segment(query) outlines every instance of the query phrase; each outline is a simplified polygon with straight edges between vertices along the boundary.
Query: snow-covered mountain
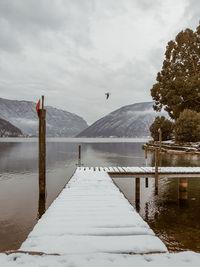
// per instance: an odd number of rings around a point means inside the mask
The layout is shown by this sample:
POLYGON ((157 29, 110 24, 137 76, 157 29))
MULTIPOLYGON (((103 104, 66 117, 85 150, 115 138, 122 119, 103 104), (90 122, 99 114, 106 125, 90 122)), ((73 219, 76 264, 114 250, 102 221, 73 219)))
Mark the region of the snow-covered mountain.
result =
MULTIPOLYGON (((28 101, 11 100, 0 98, 0 117, 8 121, 13 124, 17 127, 22 131, 24 135, 34 135, 32 136, 38 135, 38 119, 37 114, 35 109, 36 103, 28 101)), ((46 106, 46 124, 47 136, 53 136, 71 137, 76 135, 82 131, 88 126, 84 119, 80 117, 75 114, 48 106, 46 106)))
POLYGON ((17 137, 22 135, 22 132, 16 127, 9 122, 5 120, 0 118, 0 137, 17 137))
POLYGON ((163 114, 156 113, 153 109, 153 102, 143 102, 145 103, 140 103, 124 106, 116 110, 104 117, 97 121, 77 135, 77 137, 112 137, 110 136, 117 137, 141 137, 150 136, 149 128, 156 116, 163 115, 163 114))

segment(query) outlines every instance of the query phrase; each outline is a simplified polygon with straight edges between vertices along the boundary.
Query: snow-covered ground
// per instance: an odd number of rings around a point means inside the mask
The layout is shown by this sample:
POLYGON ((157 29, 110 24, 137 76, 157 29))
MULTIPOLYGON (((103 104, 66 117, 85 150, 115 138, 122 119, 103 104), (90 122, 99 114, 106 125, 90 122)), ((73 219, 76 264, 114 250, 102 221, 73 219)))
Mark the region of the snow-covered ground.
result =
POLYGON ((167 249, 161 240, 157 237, 147 224, 134 209, 115 185, 105 171, 84 170, 80 167, 62 192, 42 217, 29 235, 26 241, 21 246, 20 250, 35 252, 43 252, 49 254, 57 253, 60 256, 52 255, 29 255, 22 253, 16 253, 8 255, 0 254, 0 266, 50 266, 89 267, 124 266, 128 267, 141 266, 169 266, 177 267, 192 266, 190 267, 200 266, 200 254, 192 252, 185 252, 174 254, 168 253, 167 249))
POLYGON ((8 256, 4 254, 0 254, 0 266, 5 267, 14 267, 18 266, 27 267, 87 267, 200 267, 200 254, 192 252, 182 252, 177 254, 169 253, 162 254, 140 255, 135 255, 109 254, 105 253, 97 254, 88 254, 80 255, 82 254, 72 255, 50 256, 46 255, 42 256, 37 256, 21 254, 12 254, 8 256))

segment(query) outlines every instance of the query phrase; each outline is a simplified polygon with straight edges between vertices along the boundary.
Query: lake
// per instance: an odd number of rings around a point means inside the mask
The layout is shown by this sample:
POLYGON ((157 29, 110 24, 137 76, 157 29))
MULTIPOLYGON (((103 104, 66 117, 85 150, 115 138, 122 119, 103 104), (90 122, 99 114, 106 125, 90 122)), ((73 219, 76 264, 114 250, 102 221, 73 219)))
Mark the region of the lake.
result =
MULTIPOLYGON (((38 187, 38 146, 37 139, 31 138, 27 139, 19 138, 0 138, 0 251, 15 249, 19 248, 21 244, 25 239, 36 223, 41 213, 39 208, 38 187)), ((200 252, 200 178, 190 178, 188 182, 188 199, 181 203, 178 198, 178 179, 159 178, 159 195, 155 197, 154 190, 154 179, 149 177, 149 185, 147 189, 145 186, 145 179, 141 179, 141 199, 139 213, 148 223, 155 232, 165 243, 170 251, 192 250, 200 252)), ((50 207, 49 206, 69 180, 75 170, 78 159, 78 145, 81 144, 82 150, 82 163, 86 166, 147 166, 154 166, 154 155, 149 152, 147 162, 145 162, 142 146, 146 140, 144 139, 114 139, 109 138, 105 139, 69 138, 51 138, 47 140, 47 167, 46 180, 47 191, 46 208, 50 207)), ((200 166, 200 157, 196 155, 167 155, 162 155, 160 162, 160 166, 200 166)), ((132 205, 135 206, 135 178, 127 178, 117 176, 114 181, 132 205)))

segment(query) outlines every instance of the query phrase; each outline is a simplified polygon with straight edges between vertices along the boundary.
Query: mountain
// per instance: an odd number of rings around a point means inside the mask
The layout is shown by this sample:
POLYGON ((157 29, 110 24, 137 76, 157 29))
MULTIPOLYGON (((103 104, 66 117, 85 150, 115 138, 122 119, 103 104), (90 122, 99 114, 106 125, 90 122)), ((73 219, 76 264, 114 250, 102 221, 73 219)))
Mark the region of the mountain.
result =
MULTIPOLYGON (((0 98, 0 117, 6 120, 20 128, 24 135, 29 135, 34 136, 38 135, 38 119, 37 114, 35 109, 36 103, 28 101, 11 100, 0 98)), ((46 106, 46 128, 47 136, 53 136, 71 137, 76 135, 88 127, 88 126, 84 119, 80 117, 75 114, 62 110, 54 108, 50 106, 46 106)))
POLYGON ((14 137, 21 136, 22 134, 21 130, 19 129, 9 122, 5 120, 0 118, 0 137, 14 137))
POLYGON ((162 113, 163 114, 156 113, 153 109, 153 102, 144 102, 142 103, 138 103, 130 105, 124 106, 112 112, 106 116, 100 119, 87 128, 77 135, 77 137, 136 137, 141 137, 150 136, 149 128, 153 121, 156 116, 161 115, 167 115, 162 113))

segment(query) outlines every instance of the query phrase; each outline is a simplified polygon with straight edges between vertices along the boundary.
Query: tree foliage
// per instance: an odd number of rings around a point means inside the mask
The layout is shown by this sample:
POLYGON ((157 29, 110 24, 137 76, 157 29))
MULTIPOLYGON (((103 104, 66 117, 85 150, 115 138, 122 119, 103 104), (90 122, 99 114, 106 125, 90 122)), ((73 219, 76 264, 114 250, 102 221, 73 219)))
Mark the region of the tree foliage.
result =
POLYGON ((200 113, 187 109, 185 109, 180 115, 178 119, 175 121, 174 130, 175 139, 176 141, 185 142, 193 142, 200 141, 200 113))
POLYGON ((191 29, 187 29, 184 31, 182 31, 176 36, 175 41, 170 41, 167 46, 165 54, 165 59, 163 62, 162 70, 157 74, 157 83, 154 84, 151 90, 152 97, 155 102, 154 109, 159 112, 164 106, 167 112, 172 119, 177 119, 182 111, 186 109, 196 110, 194 111, 200 112, 200 24, 194 33, 191 29))
POLYGON ((160 128, 162 132, 162 140, 168 140, 172 137, 173 127, 173 122, 172 122, 164 117, 165 116, 158 117, 160 116, 157 116, 154 121, 150 127, 150 129, 151 135, 155 142, 159 140, 159 134, 158 129, 160 128))

